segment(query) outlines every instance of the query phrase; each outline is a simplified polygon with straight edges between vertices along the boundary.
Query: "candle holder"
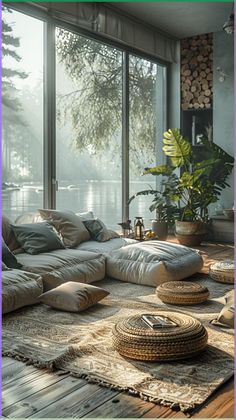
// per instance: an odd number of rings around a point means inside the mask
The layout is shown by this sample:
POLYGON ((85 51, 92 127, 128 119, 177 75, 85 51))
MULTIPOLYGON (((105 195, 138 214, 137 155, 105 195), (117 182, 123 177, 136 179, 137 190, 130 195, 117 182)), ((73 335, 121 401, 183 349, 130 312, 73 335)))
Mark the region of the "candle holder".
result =
POLYGON ((143 240, 144 236, 144 227, 143 218, 141 217, 135 217, 134 224, 134 236, 136 240, 143 240))

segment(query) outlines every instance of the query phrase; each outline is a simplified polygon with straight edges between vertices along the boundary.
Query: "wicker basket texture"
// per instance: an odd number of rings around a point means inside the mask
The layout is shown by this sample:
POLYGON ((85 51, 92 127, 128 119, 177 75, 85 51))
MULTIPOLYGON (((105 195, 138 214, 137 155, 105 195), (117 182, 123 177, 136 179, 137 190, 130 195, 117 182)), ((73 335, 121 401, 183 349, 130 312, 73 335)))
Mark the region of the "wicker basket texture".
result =
POLYGON ((212 279, 218 282, 232 284, 234 283, 234 261, 232 260, 225 260, 227 261, 223 261, 212 264, 209 269, 209 274, 212 279))
POLYGON ((141 315, 137 315, 123 320, 116 324, 113 329, 113 344, 115 348, 122 356, 137 360, 146 361, 170 361, 184 359, 193 357, 200 353, 206 346, 208 337, 207 332, 203 325, 196 319, 186 314, 173 311, 159 310, 149 315, 160 315, 168 318, 175 322, 178 326, 169 328, 165 327, 158 329, 154 329, 148 326, 143 320, 141 315))
POLYGON ((204 286, 200 284, 186 281, 173 281, 171 282, 167 282, 160 285, 156 290, 157 295, 164 303, 178 305, 193 305, 201 303, 206 301, 209 297, 209 290, 204 286))

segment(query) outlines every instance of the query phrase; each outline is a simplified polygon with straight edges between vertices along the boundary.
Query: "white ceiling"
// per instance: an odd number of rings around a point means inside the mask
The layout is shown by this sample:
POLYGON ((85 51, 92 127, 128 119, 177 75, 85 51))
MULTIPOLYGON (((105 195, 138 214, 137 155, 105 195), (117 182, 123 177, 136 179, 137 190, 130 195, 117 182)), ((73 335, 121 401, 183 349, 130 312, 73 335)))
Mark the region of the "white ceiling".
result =
POLYGON ((153 26, 162 31, 178 38, 183 38, 205 33, 221 31, 224 23, 228 18, 232 11, 233 3, 215 2, 173 2, 139 2, 131 3, 121 2, 116 3, 107 3, 114 9, 116 8, 137 18, 148 24, 153 26))

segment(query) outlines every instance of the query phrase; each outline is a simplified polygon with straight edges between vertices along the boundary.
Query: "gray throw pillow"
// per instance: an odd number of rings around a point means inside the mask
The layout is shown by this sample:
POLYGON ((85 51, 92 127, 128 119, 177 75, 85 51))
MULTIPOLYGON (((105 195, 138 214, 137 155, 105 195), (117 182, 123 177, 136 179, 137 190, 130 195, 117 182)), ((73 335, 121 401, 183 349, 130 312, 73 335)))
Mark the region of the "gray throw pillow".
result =
POLYGON ((104 242, 109 240, 115 237, 119 237, 119 235, 115 232, 107 229, 105 225, 100 219, 96 218, 97 219, 83 221, 83 222, 85 226, 88 230, 91 236, 91 238, 99 242, 104 242))
POLYGON ((23 266, 17 260, 17 259, 10 250, 3 239, 2 240, 2 261, 8 268, 12 268, 19 269, 23 266))
POLYGON ((90 235, 88 231, 83 224, 82 220, 80 217, 69 211, 62 211, 47 209, 39 209, 40 214, 42 218, 52 224, 61 236, 65 246, 71 248, 78 246, 82 242, 90 240, 90 235))
POLYGON ((67 282, 51 290, 44 293, 38 297, 38 301, 45 304, 57 309, 70 312, 78 312, 82 311, 95 304, 108 295, 109 295, 109 292, 101 288, 87 284, 75 282, 67 282))
POLYGON ((17 225, 11 225, 14 232, 17 238, 17 240, 21 245, 25 252, 31 254, 37 254, 54 250, 59 249, 63 249, 65 248, 62 242, 52 226, 47 222, 42 222, 38 223, 27 224, 17 225))
POLYGON ((2 215, 2 236, 6 244, 10 250, 10 251, 14 251, 20 248, 20 246, 16 239, 15 235, 11 227, 11 221, 4 215, 2 215))

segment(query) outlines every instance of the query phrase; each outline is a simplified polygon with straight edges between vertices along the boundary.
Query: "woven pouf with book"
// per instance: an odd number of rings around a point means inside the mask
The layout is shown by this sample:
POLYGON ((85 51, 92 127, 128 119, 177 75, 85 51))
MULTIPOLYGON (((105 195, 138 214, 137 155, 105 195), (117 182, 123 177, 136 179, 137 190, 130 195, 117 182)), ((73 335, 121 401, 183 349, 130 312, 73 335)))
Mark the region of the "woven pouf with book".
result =
POLYGON ((233 284, 234 282, 234 261, 232 260, 225 260, 227 261, 223 261, 217 262, 211 265, 209 270, 209 274, 212 279, 218 282, 225 283, 233 284))
POLYGON ((133 359, 143 361, 171 361, 189 358, 196 356, 206 347, 208 335, 206 330, 199 320, 183 313, 167 310, 158 310, 158 312, 148 314, 136 315, 125 319, 116 324, 113 328, 113 344, 115 348, 122 356, 133 359), (144 318, 145 316, 163 319, 163 324, 155 328, 148 325, 144 318))
POLYGON ((209 290, 204 286, 200 284, 186 281, 173 281, 164 283, 157 287, 156 291, 157 295, 164 303, 178 305, 192 305, 201 303, 207 300, 209 296, 209 290))

